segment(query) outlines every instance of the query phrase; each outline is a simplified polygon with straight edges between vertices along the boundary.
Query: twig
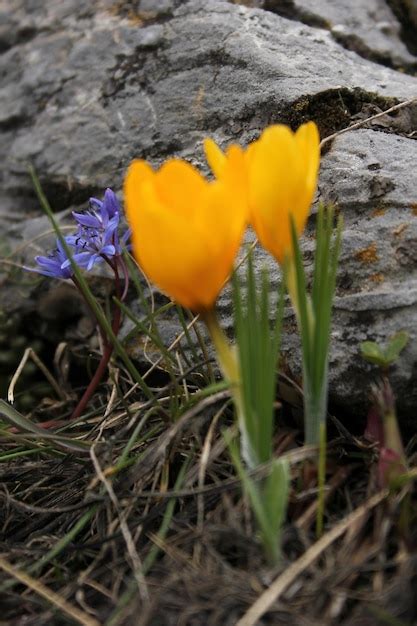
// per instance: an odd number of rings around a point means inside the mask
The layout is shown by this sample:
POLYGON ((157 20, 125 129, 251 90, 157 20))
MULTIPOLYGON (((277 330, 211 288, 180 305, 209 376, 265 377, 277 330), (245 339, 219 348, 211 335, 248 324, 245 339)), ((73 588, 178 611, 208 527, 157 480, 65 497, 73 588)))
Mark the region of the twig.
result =
MULTIPOLYGON (((201 489, 204 485, 206 472, 210 457, 210 453, 212 445, 213 436, 219 419, 222 415, 228 403, 224 403, 214 416, 211 423, 201 452, 201 456, 198 468, 198 487, 201 489)), ((204 497, 201 493, 197 498, 197 526, 198 532, 202 535, 203 533, 204 519, 204 497)), ((195 560, 199 563, 202 545, 197 542, 195 547, 194 554, 195 560)))
MULTIPOLYGON (((151 490, 141 491, 136 491, 132 496, 123 498, 122 502, 139 499, 165 499, 194 497, 203 494, 210 494, 221 493, 228 490, 238 488, 241 484, 240 478, 231 478, 212 485, 206 485, 192 489, 172 490, 164 492, 151 490)), ((299 463, 308 459, 313 459, 317 457, 317 446, 304 446, 301 448, 297 448, 279 456, 279 458, 286 461, 291 465, 299 463)), ((269 475, 273 461, 271 461, 258 466, 252 470, 248 470, 248 476, 258 479, 264 478, 265 476, 269 475)))
POLYGON ((4 500, 8 506, 10 505, 20 510, 27 511, 31 513, 46 514, 59 514, 77 511, 81 509, 86 508, 96 503, 104 501, 102 497, 96 496, 90 497, 89 501, 82 501, 72 505, 57 507, 43 507, 30 504, 18 500, 11 496, 4 485, 4 490, 0 492, 0 501, 4 500))
POLYGON ((365 119, 351 125, 324 138, 320 143, 320 147, 321 147, 332 140, 339 135, 343 134, 349 131, 354 130, 363 126, 369 122, 406 107, 413 103, 417 103, 417 97, 413 97, 413 98, 395 105, 386 110, 371 116, 365 119))
POLYGON ((32 348, 27 348, 24 353, 22 358, 10 382, 8 390, 8 400, 10 404, 14 404, 14 389, 21 374, 27 361, 28 361, 30 357, 39 368, 47 379, 50 384, 57 394, 60 399, 65 400, 67 399, 65 394, 62 390, 57 382, 49 371, 46 366, 33 350, 32 348))
POLYGON ((278 599, 281 595, 297 578, 301 574, 337 539, 353 524, 383 501, 389 494, 388 490, 383 490, 376 494, 346 517, 339 522, 335 527, 323 536, 316 542, 297 560, 275 579, 268 589, 262 594, 236 624, 236 626, 254 626, 258 621, 270 608, 278 599))

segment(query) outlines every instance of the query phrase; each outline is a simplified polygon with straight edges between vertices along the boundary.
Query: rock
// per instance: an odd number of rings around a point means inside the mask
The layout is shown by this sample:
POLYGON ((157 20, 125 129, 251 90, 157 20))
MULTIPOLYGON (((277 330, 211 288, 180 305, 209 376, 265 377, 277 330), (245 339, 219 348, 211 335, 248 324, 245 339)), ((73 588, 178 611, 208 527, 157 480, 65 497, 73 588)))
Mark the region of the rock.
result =
MULTIPOLYGON (((337 0, 311 4, 309 19, 305 0, 257 2, 261 8, 250 8, 216 0, 207 3, 202 0, 126 3, 101 0, 91 5, 74 0, 63 3, 19 2, 7 0, 0 16, 0 75, 3 81, 0 96, 0 156, 3 162, 0 213, 1 239, 21 241, 40 213, 27 172, 27 162, 33 163, 55 211, 84 206, 90 195, 101 195, 107 185, 120 191, 126 167, 134 156, 146 157, 156 166, 169 156, 181 156, 205 168, 201 140, 209 134, 224 146, 230 141, 249 142, 268 124, 282 122, 294 126, 313 118, 324 137, 389 106, 417 95, 416 56, 403 42, 397 13, 387 1, 358 2, 353 10, 337 0), (366 53, 346 49, 352 36, 363 43, 366 53), (288 19, 278 14, 286 3, 288 19)), ((358 343, 366 338, 385 341, 396 330, 407 328, 413 336, 396 369, 394 379, 403 415, 410 415, 416 393, 412 380, 417 358, 414 337, 417 320, 415 270, 416 196, 412 173, 416 162, 417 107, 409 107, 395 114, 383 116, 364 129, 350 131, 326 145, 320 180, 320 196, 337 202, 346 223, 334 323, 331 368, 331 399, 351 414, 365 406, 372 369, 358 356, 358 343)), ((286 311, 286 363, 297 377, 301 368, 292 312, 286 311)), ((226 291, 218 303, 225 325, 230 327, 230 300, 226 291)), ((305 246, 307 264, 311 265, 312 238, 307 236, 305 246)), ((280 275, 273 261, 267 258, 277 283, 280 275)), ((261 266, 266 257, 259 251, 256 265, 261 266)), ((168 333, 172 336, 172 322, 167 322, 168 333)))
POLYGON ((308 0, 263 0, 262 6, 278 14, 315 26, 320 26, 327 29, 337 42, 367 59, 379 62, 388 66, 416 73, 417 69, 417 59, 409 50, 406 44, 401 37, 402 24, 400 19, 406 22, 410 21, 397 10, 392 10, 390 4, 396 4, 382 0, 356 0, 354 6, 341 0, 319 0, 313 3, 308 0))
POLYGON ((411 339, 392 375, 402 411, 411 413, 417 399, 417 389, 414 383, 417 363, 416 305, 417 295, 417 210, 413 163, 417 163, 417 141, 370 130, 358 130, 336 138, 331 151, 323 160, 320 179, 320 192, 325 200, 330 197, 342 211, 345 223, 334 318, 334 347, 331 368, 332 376, 337 375, 333 382, 346 406, 360 402, 366 373, 370 370, 362 361, 358 354, 358 342, 368 339, 383 343, 398 330, 407 330, 411 339))

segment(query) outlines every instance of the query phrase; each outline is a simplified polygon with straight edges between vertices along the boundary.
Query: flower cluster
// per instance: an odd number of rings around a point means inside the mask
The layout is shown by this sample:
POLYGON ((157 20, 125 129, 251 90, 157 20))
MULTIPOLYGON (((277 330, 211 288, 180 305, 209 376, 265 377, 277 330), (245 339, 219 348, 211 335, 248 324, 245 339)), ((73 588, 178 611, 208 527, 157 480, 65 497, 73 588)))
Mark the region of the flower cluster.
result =
MULTIPOLYGON (((130 232, 129 228, 120 238, 119 229, 121 215, 120 206, 115 194, 109 187, 105 192, 103 200, 91 198, 89 204, 89 210, 81 213, 73 212, 73 216, 77 226, 77 231, 64 237, 59 237, 56 242, 56 249, 47 256, 39 256, 35 257, 38 267, 28 269, 53 278, 72 279, 84 299, 90 304, 85 292, 80 283, 74 275, 74 264, 80 268, 90 270, 98 263, 105 261, 113 271, 114 277, 115 296, 120 302, 124 301, 128 291, 129 282, 128 271, 122 253, 130 232)), ((107 323, 100 314, 93 310, 102 340, 103 352, 96 371, 73 412, 71 418, 76 419, 82 414, 93 394, 102 380, 113 352, 114 346, 113 342, 120 329, 122 317, 121 308, 115 304, 112 313, 112 318, 107 323)))
POLYGON ((124 191, 127 217, 132 229, 133 251, 144 271, 152 281, 177 302, 197 312, 204 312, 212 308, 220 290, 230 274, 246 225, 250 224, 255 230, 262 245, 282 264, 292 257, 291 224, 293 219, 297 234, 302 233, 316 188, 320 157, 319 136, 316 124, 310 122, 303 125, 294 133, 285 125, 276 125, 265 129, 260 138, 244 149, 237 145, 231 145, 224 154, 212 140, 205 141, 206 158, 216 178, 210 183, 191 164, 175 159, 168 160, 156 173, 144 160, 136 160, 130 165, 125 181, 124 191))
MULTIPOLYGON (((73 234, 66 236, 65 241, 70 250, 73 261, 80 267, 90 271, 95 264, 106 260, 111 263, 111 259, 120 256, 122 252, 122 247, 126 242, 130 234, 129 229, 119 238, 120 206, 114 191, 107 188, 102 201, 91 197, 89 211, 82 213, 73 212, 73 216, 77 224, 77 231, 73 234)), ((37 256, 35 259, 39 267, 36 271, 47 276, 66 279, 72 277, 73 271, 70 261, 61 242, 57 240, 56 249, 47 256, 37 256)))
MULTIPOLYGON (((136 160, 130 166, 125 179, 124 192, 127 218, 132 229, 133 252, 147 277, 176 302, 198 313, 206 325, 216 350, 220 367, 230 386, 241 436, 241 453, 228 441, 233 461, 258 521, 261 536, 268 557, 275 563, 279 557, 279 532, 284 520, 291 474, 286 463, 273 458, 271 443, 274 423, 274 398, 281 319, 276 319, 272 336, 270 330, 269 283, 264 274, 259 297, 255 286, 256 276, 250 260, 248 267, 246 301, 243 306, 237 280, 234 286, 234 305, 237 345, 231 346, 217 319, 214 302, 231 272, 246 227, 251 224, 263 246, 283 265, 286 274, 297 274, 299 251, 296 238, 304 228, 317 184, 320 155, 319 133, 315 123, 303 124, 294 134, 287 126, 277 125, 265 129, 259 139, 244 149, 237 145, 230 145, 224 154, 212 140, 205 140, 206 157, 215 178, 209 182, 190 164, 177 159, 168 160, 157 172, 144 160, 136 160), (270 464, 270 475, 261 483, 252 481, 245 468, 253 469, 263 462, 270 464)), ((325 412, 317 402, 317 395, 327 397, 327 351, 324 360, 324 382, 316 395, 311 394, 320 410, 319 419, 325 412)), ((322 359, 323 348, 316 351, 317 359, 322 359)), ((327 327, 320 335, 327 338, 330 334, 327 327)), ((301 289, 292 289, 297 296, 301 289)), ((322 339, 320 346, 327 347, 322 339)), ((324 305, 330 300, 323 298, 324 305)))

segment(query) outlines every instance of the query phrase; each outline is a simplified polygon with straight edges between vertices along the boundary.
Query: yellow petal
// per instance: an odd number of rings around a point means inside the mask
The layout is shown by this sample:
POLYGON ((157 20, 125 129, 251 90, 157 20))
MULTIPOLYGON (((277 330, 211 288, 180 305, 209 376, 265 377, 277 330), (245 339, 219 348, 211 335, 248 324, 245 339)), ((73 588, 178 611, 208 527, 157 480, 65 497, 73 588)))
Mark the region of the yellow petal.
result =
POLYGON ((295 137, 298 151, 303 162, 303 170, 306 175, 306 185, 309 189, 315 191, 320 159, 320 139, 318 129, 314 122, 308 122, 308 123, 301 125, 295 133, 295 137))
POLYGON ((295 135, 287 126, 278 125, 267 128, 257 142, 248 161, 251 216, 252 223, 263 246, 269 251, 282 263, 286 255, 292 252, 290 221, 292 216, 298 233, 301 233, 305 226, 316 185, 319 162, 319 143, 318 132, 314 123, 301 126, 295 135))
POLYGON ((177 161, 168 162, 159 172, 155 173, 134 163, 129 169, 125 183, 125 194, 126 210, 132 230, 133 251, 142 268, 149 278, 178 303, 197 311, 211 308, 220 290, 231 271, 240 243, 247 218, 246 205, 234 184, 242 174, 243 152, 237 148, 231 151, 229 164, 225 170, 225 180, 208 183, 190 165, 177 161))
POLYGON ((240 146, 236 145, 230 145, 226 152, 226 158, 221 177, 218 179, 223 183, 225 191, 228 195, 231 208, 228 212, 229 216, 229 220, 234 219, 241 221, 243 212, 245 221, 249 220, 249 195, 247 169, 245 159, 245 154, 240 146))
POLYGON ((196 207, 200 204, 202 195, 204 194, 208 183, 198 171, 190 163, 176 159, 172 159, 167 161, 155 175, 155 186, 159 201, 177 215, 181 215, 188 219, 194 219, 196 207))
POLYGON ((155 173, 149 164, 143 160, 134 160, 129 167, 124 182, 124 187, 125 209, 126 217, 134 234, 137 229, 136 224, 140 205, 139 198, 139 190, 144 181, 154 178, 155 173))
POLYGON ((142 268, 151 281, 172 298, 184 306, 199 309, 202 303, 200 295, 204 290, 204 283, 200 280, 195 280, 201 272, 201 262, 207 265, 208 251, 204 242, 198 240, 188 220, 182 215, 177 215, 170 209, 161 204, 158 198, 155 187, 150 181, 140 186, 138 194, 140 207, 137 213, 136 227, 133 233, 133 250, 142 268))
POLYGON ((295 223, 299 234, 304 230, 310 210, 311 205, 316 191, 320 159, 320 139, 316 123, 310 122, 300 126, 295 135, 301 166, 301 178, 299 186, 299 194, 297 202, 300 208, 295 214, 295 223))
POLYGON ((226 159, 225 155, 213 140, 207 137, 204 141, 204 148, 206 159, 215 177, 218 178, 221 176, 223 169, 225 165, 226 159))

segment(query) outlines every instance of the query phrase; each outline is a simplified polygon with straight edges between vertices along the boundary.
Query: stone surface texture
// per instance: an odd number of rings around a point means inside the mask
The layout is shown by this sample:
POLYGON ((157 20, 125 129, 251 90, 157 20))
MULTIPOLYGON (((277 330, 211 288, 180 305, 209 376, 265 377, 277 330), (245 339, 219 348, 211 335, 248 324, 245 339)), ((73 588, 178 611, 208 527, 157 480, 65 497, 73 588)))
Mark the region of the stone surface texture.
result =
MULTIPOLYGON (((408 48, 408 38, 402 38, 403 34, 402 24, 397 17, 400 11, 400 3, 375 0, 348 2, 343 2, 331 0, 295 0, 291 3, 287 0, 263 0, 257 5, 281 15, 291 17, 313 26, 320 26, 328 30, 335 40, 347 48, 353 50, 363 57, 405 71, 414 72, 417 68, 415 55, 408 48)), ((410 14, 408 21, 413 20, 410 14)))
MULTIPOLYGON (((344 0, 294 1, 261 0, 249 6, 217 0, 143 0, 139 2, 101 0, 91 3, 72 0, 57 2, 4 0, 0 5, 0 157, 2 162, 0 200, 0 252, 25 245, 25 262, 43 246, 38 227, 46 228, 27 173, 27 163, 32 163, 56 212, 83 206, 90 195, 101 194, 106 185, 120 191, 126 167, 133 157, 145 157, 156 166, 169 156, 181 156, 204 168, 202 139, 209 134, 224 146, 230 141, 249 142, 268 124, 283 122, 295 127, 309 119, 316 120, 323 138, 394 104, 417 96, 417 52, 409 42, 413 27, 414 3, 358 0, 352 6, 344 0)), ((334 201, 344 216, 345 226, 334 321, 331 363, 331 399, 348 413, 363 412, 374 370, 360 359, 358 343, 366 339, 384 341, 396 331, 407 328, 412 338, 392 374, 402 415, 412 417, 417 398, 417 184, 417 108, 416 104, 337 137, 325 146, 317 198, 334 201)), ((9 314, 35 300, 34 291, 13 291, 3 264, 0 268, 3 294, 0 305, 9 314)), ((286 365, 296 377, 300 373, 300 361, 293 314, 287 310, 284 346, 286 365)), ((314 210, 305 240, 307 269, 312 265, 314 210)), ((227 291, 218 302, 225 326, 230 326, 230 301, 227 291)), ((269 263, 278 282, 279 272, 260 250, 256 264, 269 263)), ((22 256, 8 257, 19 262, 22 256)))

